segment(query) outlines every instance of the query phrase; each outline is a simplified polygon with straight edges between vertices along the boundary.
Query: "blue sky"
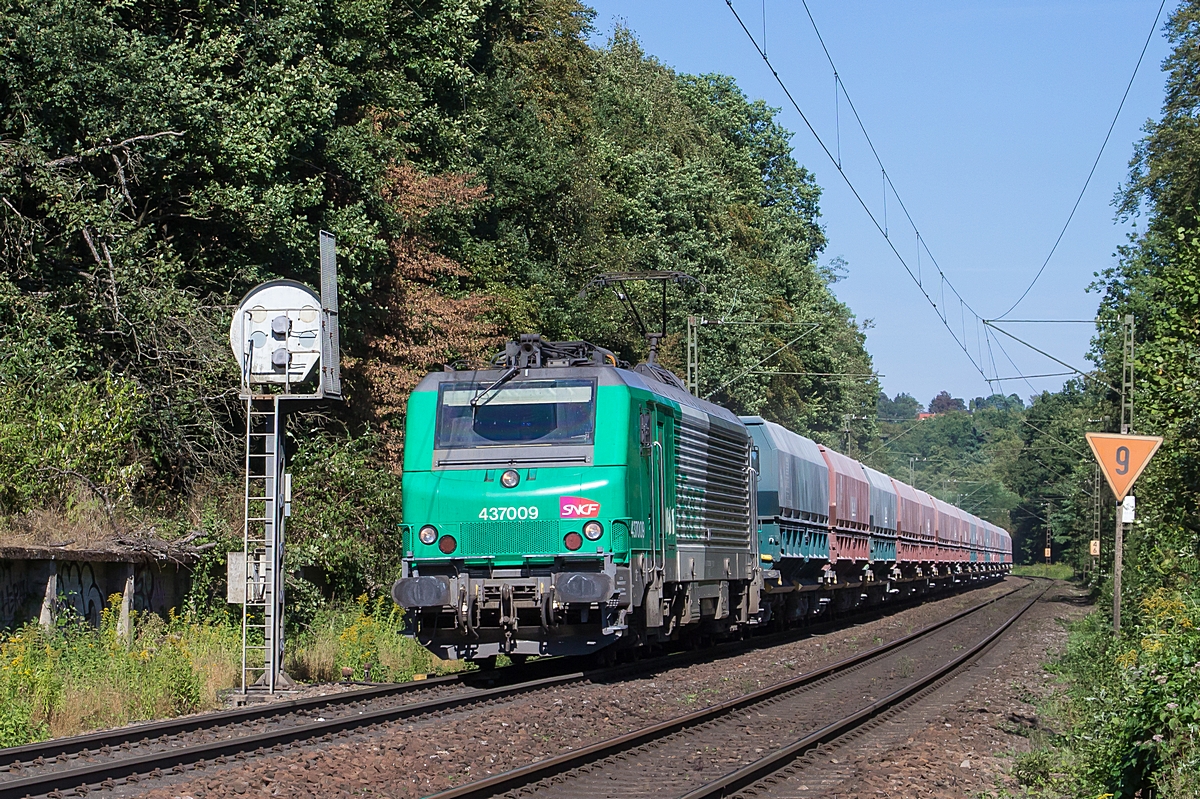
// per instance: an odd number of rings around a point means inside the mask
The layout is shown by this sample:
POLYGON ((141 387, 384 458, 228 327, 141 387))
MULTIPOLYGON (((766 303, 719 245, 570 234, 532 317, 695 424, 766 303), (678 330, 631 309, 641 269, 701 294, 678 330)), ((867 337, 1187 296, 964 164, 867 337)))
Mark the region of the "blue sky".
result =
MULTIPOLYGON (((848 91, 897 190, 934 258, 968 303, 984 318, 996 318, 1015 301, 1048 254, 1094 161, 1158 9, 1158 2, 892 2, 809 0, 809 6, 848 91)), ((943 326, 773 79, 723 0, 592 0, 598 44, 620 23, 632 28, 648 53, 679 72, 731 74, 747 94, 782 109, 778 119, 792 131, 795 157, 814 172, 823 190, 822 212, 829 243, 824 260, 840 257, 848 261, 849 276, 834 288, 861 320, 871 320, 867 343, 888 394, 906 391, 926 403, 942 388, 967 399, 988 393, 988 384, 943 326)), ((1116 223, 1112 204, 1145 121, 1159 113, 1163 83, 1161 64, 1169 50, 1160 29, 1175 3, 1168 3, 1107 148, 1070 227, 1036 287, 1009 318, 1016 319, 1091 319, 1099 296, 1086 291, 1095 273, 1115 263, 1114 253, 1133 227, 1116 223)), ((836 141, 834 78, 801 2, 765 0, 767 53, 806 115, 831 148, 836 141)), ((999 337, 1015 367, 993 342, 990 355, 969 314, 948 302, 947 314, 968 345, 991 377, 1062 372, 1062 367, 1005 337, 999 337)), ((876 215, 883 219, 884 181, 842 98, 838 105, 842 165, 876 215)), ((1005 329, 1078 368, 1088 368, 1085 355, 1093 328, 1087 325, 1006 324, 1005 329)), ((915 268, 916 238, 891 195, 887 197, 889 237, 915 268)), ((1064 377, 1004 381, 1003 391, 1023 396, 1060 387, 1064 377)), ((764 0, 733 0, 754 36, 762 38, 764 0)), ((922 275, 927 289, 940 300, 940 284, 922 251, 922 275)))

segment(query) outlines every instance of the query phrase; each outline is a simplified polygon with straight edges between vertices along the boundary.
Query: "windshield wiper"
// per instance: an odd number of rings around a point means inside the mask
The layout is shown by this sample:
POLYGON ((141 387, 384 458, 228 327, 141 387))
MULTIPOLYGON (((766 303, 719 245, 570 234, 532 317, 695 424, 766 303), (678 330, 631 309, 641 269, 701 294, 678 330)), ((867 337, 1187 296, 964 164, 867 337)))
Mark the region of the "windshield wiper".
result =
POLYGON ((520 372, 520 368, 516 367, 510 367, 500 378, 477 394, 471 399, 470 404, 474 412, 476 408, 485 404, 493 398, 497 394, 492 394, 489 398, 488 393, 498 388, 512 379, 520 372))

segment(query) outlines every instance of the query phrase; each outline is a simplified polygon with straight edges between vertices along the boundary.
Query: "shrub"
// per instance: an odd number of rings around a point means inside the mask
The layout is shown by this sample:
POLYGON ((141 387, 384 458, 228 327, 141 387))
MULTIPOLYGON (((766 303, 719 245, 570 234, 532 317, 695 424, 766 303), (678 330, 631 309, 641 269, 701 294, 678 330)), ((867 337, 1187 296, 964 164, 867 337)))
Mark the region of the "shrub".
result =
POLYGON ((1018 754, 1014 768, 1014 775, 1022 785, 1033 787, 1041 787, 1049 783, 1055 764, 1055 759, 1052 753, 1043 749, 1034 749, 1036 750, 1018 754))
POLYGON ((1029 577, 1037 577, 1060 580, 1069 580, 1075 575, 1072 567, 1066 564, 1033 564, 1031 565, 1017 565, 1012 568, 1012 576, 1029 577))
POLYGON ((81 484, 102 496, 110 506, 127 500, 146 470, 138 449, 138 428, 145 411, 145 399, 132 381, 108 374, 89 382, 65 382, 61 375, 45 375, 41 380, 20 382, 0 371, 0 465, 0 513, 23 512, 36 504, 61 502, 71 496, 81 484))
POLYGON ((351 668, 354 679, 363 679, 368 664, 372 681, 404 681, 412 679, 414 674, 449 673, 465 667, 461 661, 443 661, 403 634, 403 611, 388 598, 381 597, 371 600, 364 594, 353 603, 329 605, 319 612, 310 627, 294 639, 295 645, 288 650, 287 669, 293 678, 312 681, 335 681, 341 679, 342 668, 351 668))
POLYGON ((1194 797, 1200 749, 1196 743, 1200 729, 1200 605, 1195 598, 1182 592, 1159 588, 1140 603, 1138 622, 1114 640, 1105 614, 1093 613, 1073 628, 1069 646, 1058 667, 1070 679, 1071 747, 1076 753, 1076 778, 1082 790, 1128 797, 1157 788, 1163 797, 1194 797))
POLYGON ((134 634, 128 642, 117 635, 119 598, 114 596, 109 608, 102 612, 99 630, 67 612, 52 631, 31 623, 0 639, 0 746, 12 746, 52 737, 126 724, 134 721, 175 716, 216 707, 238 678, 240 659, 240 629, 223 620, 163 619, 151 613, 132 613, 134 634))

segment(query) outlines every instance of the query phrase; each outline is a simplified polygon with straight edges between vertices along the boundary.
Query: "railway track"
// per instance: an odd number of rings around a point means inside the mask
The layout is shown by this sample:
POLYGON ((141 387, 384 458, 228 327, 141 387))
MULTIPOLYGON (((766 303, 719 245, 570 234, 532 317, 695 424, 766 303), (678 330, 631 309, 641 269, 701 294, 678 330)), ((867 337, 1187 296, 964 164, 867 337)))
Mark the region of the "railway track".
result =
MULTIPOLYGON (((621 678, 627 672, 644 672, 731 656, 755 648, 778 644, 882 616, 921 602, 918 597, 846 618, 744 641, 733 641, 699 652, 682 652, 608 668, 577 670, 573 661, 549 659, 518 668, 443 676, 415 682, 376 686, 317 697, 259 705, 177 719, 149 723, 0 750, 0 799, 12 799, 73 791, 80 796, 94 789, 115 786, 117 779, 132 782, 170 772, 177 773, 236 758, 281 751, 292 744, 328 741, 371 726, 442 715, 574 683, 621 678)), ((934 629, 1013 594, 1009 592, 925 629, 934 629)), ((945 591, 939 596, 946 599, 955 592, 945 591)))
POLYGON ((729 796, 768 778, 814 748, 847 735, 891 709, 940 684, 990 646, 1048 590, 1032 584, 891 642, 818 670, 714 706, 433 795, 430 799, 477 799, 505 795, 562 799, 644 796, 704 799, 729 796))
POLYGON ((132 782, 145 775, 153 777, 169 771, 178 772, 229 759, 282 750, 286 745, 307 741, 326 741, 374 725, 437 715, 592 678, 591 674, 578 671, 487 688, 472 687, 457 675, 426 681, 385 686, 335 695, 150 724, 19 748, 25 757, 11 757, 15 750, 0 750, 7 761, 0 769, 8 778, 0 777, 0 799, 11 799, 72 790, 81 795, 94 787, 109 787, 122 777, 132 782), (427 699, 413 698, 412 693, 447 691, 445 696, 427 699))

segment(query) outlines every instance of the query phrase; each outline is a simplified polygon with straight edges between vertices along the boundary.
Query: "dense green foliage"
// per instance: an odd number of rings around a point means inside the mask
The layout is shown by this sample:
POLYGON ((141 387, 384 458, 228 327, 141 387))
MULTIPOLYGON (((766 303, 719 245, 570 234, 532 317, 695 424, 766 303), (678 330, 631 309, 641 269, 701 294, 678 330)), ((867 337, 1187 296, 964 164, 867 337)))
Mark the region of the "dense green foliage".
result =
MULTIPOLYGON (((1177 8, 1165 27, 1174 51, 1166 61, 1167 83, 1161 118, 1147 124, 1146 136, 1135 148, 1130 179, 1119 201, 1122 214, 1144 216, 1146 225, 1121 251, 1118 264, 1100 274, 1095 288, 1102 293, 1094 355, 1100 381, 1053 396, 1043 427, 1064 442, 1064 450, 1050 452, 1046 465, 1078 486, 1087 485, 1091 464, 1080 439, 1081 430, 1115 429, 1119 411, 1115 386, 1120 386, 1123 355, 1120 322, 1131 314, 1136 324, 1133 433, 1163 435, 1164 445, 1137 484, 1137 524, 1126 529, 1122 597, 1122 632, 1118 638, 1111 632, 1111 582, 1098 585, 1102 609, 1076 628, 1061 667, 1072 689, 1065 712, 1069 727, 1057 759, 1069 777, 1062 787, 1083 796, 1142 797, 1193 797, 1200 791, 1200 637, 1200 393, 1195 359, 1200 343, 1200 222, 1197 218, 1200 136, 1194 121, 1200 105, 1200 3, 1189 0, 1177 8)), ((1050 521, 1078 550, 1093 528, 1089 512, 1075 500, 1060 504, 1050 521)), ((1113 520, 1112 495, 1102 486, 1102 538, 1108 562, 1113 520)))
MULTIPOLYGON (((33 622, 13 631, 0 631, 0 747, 14 746, 48 738, 119 726, 136 721, 170 717, 221 707, 227 694, 239 686, 241 659, 241 621, 224 613, 172 615, 166 621, 153 614, 132 613, 132 636, 126 639, 119 634, 118 613, 111 608, 103 611, 98 629, 68 612, 61 615, 55 628, 46 631, 33 622)), ((370 678, 379 681, 407 681, 416 673, 437 673, 464 668, 463 662, 443 663, 402 632, 403 612, 384 596, 369 602, 364 594, 355 601, 329 603, 310 616, 311 623, 291 640, 286 668, 296 677, 333 682, 343 679, 343 668, 349 668, 354 679, 370 678)))
POLYGON ((916 419, 918 414, 925 409, 918 400, 906 393, 899 393, 893 398, 889 398, 886 393, 880 392, 877 402, 877 415, 880 420, 889 421, 899 421, 909 419, 916 419))
POLYGON ((365 593, 352 602, 330 603, 314 614, 308 627, 291 641, 286 668, 290 676, 309 681, 334 682, 344 678, 344 669, 349 669, 352 679, 367 679, 379 682, 402 682, 411 680, 415 674, 448 673, 468 667, 464 661, 443 661, 418 644, 415 639, 404 633, 403 612, 389 597, 380 596, 370 601, 365 593))
MULTIPOLYGON (((446 363, 480 363, 509 335, 532 330, 551 337, 592 339, 635 361, 646 345, 610 290, 579 293, 605 271, 675 269, 699 282, 669 289, 664 363, 683 372, 685 318, 785 324, 774 326, 705 326, 701 335, 701 391, 742 412, 757 411, 838 444, 845 417, 855 417, 852 446, 872 446, 877 388, 858 324, 830 290, 842 266, 818 263, 824 246, 815 178, 793 158, 773 108, 748 100, 728 77, 679 75, 645 54, 627 30, 600 49, 587 44, 591 12, 573 0, 355 0, 206 3, 79 0, 5 0, 0 10, 0 357, 0 528, 66 539, 89 507, 105 532, 174 534, 198 529, 222 544, 239 530, 240 415, 236 370, 224 339, 232 306, 255 283, 277 276, 315 283, 318 229, 338 236, 346 405, 292 421, 296 512, 289 529, 290 595, 301 627, 329 600, 376 594, 396 576, 399 454, 404 398, 421 375, 446 363), (756 369, 754 364, 811 325, 819 327, 756 369), (772 372, 862 374, 845 379, 772 372)), ((219 549, 201 568, 200 583, 214 596, 193 609, 220 607, 219 549)), ((630 286, 650 328, 658 326, 655 297, 646 287, 630 286)))
POLYGON ((1013 456, 1018 445, 1014 437, 1014 426, 1019 426, 1019 416, 990 410, 969 413, 964 410, 953 410, 920 420, 895 417, 895 421, 880 422, 884 445, 864 458, 867 462, 894 476, 979 516, 1007 526, 1009 509, 1015 505, 1015 499, 1005 486, 1004 462, 1013 456))

